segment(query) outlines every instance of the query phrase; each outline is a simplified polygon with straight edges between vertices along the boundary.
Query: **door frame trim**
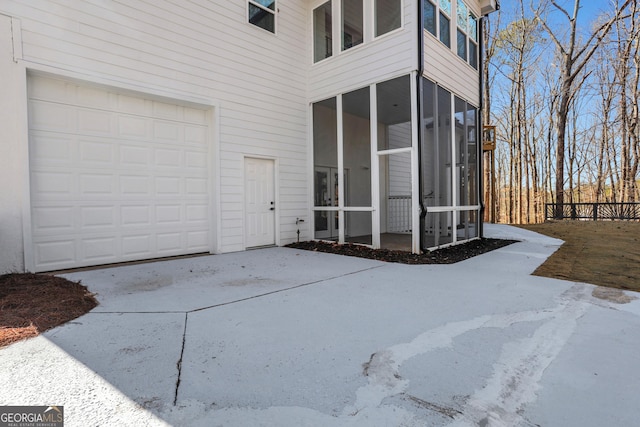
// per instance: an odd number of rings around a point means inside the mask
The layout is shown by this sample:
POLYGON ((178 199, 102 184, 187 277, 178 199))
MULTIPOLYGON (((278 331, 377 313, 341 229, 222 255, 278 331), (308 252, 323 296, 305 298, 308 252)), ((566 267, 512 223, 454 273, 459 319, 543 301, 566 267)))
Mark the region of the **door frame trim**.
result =
POLYGON ((273 171, 274 199, 274 204, 275 208, 274 213, 274 242, 275 246, 281 246, 280 229, 280 209, 279 205, 280 195, 280 186, 278 185, 279 169, 279 157, 259 155, 248 153, 242 155, 242 177, 243 197, 242 210, 243 232, 243 246, 244 250, 255 247, 247 245, 246 214, 246 190, 245 186, 246 180, 245 172, 246 168, 246 160, 248 159, 267 160, 272 161, 274 166, 273 171))

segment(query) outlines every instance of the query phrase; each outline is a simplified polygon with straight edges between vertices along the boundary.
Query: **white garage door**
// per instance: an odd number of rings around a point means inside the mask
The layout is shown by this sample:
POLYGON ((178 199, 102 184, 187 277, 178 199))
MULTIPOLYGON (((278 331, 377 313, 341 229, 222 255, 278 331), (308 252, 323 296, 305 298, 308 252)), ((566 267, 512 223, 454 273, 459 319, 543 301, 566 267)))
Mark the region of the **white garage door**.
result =
POLYGON ((199 109, 46 77, 29 78, 29 122, 31 198, 31 223, 35 271, 43 271, 210 251, 210 229, 207 110, 199 109))

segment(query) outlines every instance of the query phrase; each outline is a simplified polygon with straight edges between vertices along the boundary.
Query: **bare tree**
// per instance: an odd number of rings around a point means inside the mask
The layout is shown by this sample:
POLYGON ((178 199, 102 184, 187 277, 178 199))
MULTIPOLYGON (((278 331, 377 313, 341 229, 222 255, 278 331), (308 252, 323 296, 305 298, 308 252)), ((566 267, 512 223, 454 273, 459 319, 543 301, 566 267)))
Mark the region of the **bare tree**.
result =
POLYGON ((560 62, 559 66, 560 72, 560 86, 559 101, 554 112, 556 140, 555 191, 555 200, 557 207, 556 216, 561 216, 560 207, 564 202, 565 162, 565 147, 567 124, 571 101, 575 94, 576 86, 576 80, 595 53, 599 45, 621 17, 621 11, 627 7, 633 0, 625 0, 623 4, 618 7, 613 17, 595 28, 582 44, 578 38, 577 18, 580 8, 580 0, 574 0, 574 6, 571 14, 554 0, 548 0, 537 8, 532 8, 537 19, 549 35, 560 54, 560 62), (560 31, 551 27, 543 16, 548 8, 549 4, 568 21, 568 38, 564 39, 560 35, 560 31))

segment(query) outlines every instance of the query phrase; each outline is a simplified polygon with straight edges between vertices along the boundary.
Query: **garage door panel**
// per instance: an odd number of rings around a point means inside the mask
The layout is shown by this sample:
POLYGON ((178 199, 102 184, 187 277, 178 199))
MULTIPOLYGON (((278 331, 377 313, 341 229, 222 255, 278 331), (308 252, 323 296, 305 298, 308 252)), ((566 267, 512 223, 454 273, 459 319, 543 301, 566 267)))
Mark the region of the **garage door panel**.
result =
POLYGON ((29 78, 32 232, 36 272, 207 251, 210 246, 209 183, 206 111, 81 85, 42 77, 29 78))
POLYGON ((49 232, 60 233, 70 233, 74 231, 75 224, 73 220, 75 208, 72 206, 59 206, 57 207, 50 206, 46 207, 34 207, 32 210, 32 215, 33 231, 44 234, 49 232))
POLYGON ((141 256, 145 256, 149 253, 155 252, 153 245, 153 239, 151 235, 140 235, 124 236, 122 240, 122 255, 127 258, 132 257, 141 256))
POLYGON ((152 157, 152 150, 149 146, 124 144, 119 145, 120 156, 119 160, 121 165, 126 167, 127 166, 137 167, 149 165, 152 157))
POLYGON ((161 233, 157 234, 157 247, 158 253, 162 254, 166 256, 179 253, 183 247, 182 240, 182 233, 178 232, 169 232, 165 233, 161 233))
POLYGON ((146 195, 150 194, 151 190, 151 178, 147 176, 121 175, 119 178, 121 191, 123 195, 146 195))
POLYGON ((183 133, 184 134, 182 127, 177 124, 178 123, 155 120, 153 123, 153 137, 156 141, 160 143, 165 142, 173 145, 177 141, 181 142, 184 141, 183 133))
POLYGON ((80 86, 69 84, 75 91, 76 96, 75 99, 66 99, 69 103, 94 109, 100 109, 110 111, 113 103, 113 94, 109 92, 96 87, 86 86, 80 86))
POLYGON ((187 232, 187 241, 188 247, 194 250, 206 251, 208 246, 208 233, 204 231, 196 231, 192 232, 187 232))
POLYGON ((176 168, 182 165, 182 150, 173 149, 165 148, 167 149, 159 148, 155 150, 155 165, 159 167, 174 167, 176 168))
POLYGON ((98 110, 82 109, 77 109, 77 130, 80 135, 90 135, 110 137, 113 136, 112 123, 113 113, 98 110))
POLYGON ((184 108, 184 122, 190 122, 196 124, 202 125, 206 129, 207 122, 208 118, 207 117, 207 112, 204 110, 188 108, 184 108))
POLYGON ((80 241, 80 247, 81 261, 88 261, 94 263, 111 263, 116 262, 119 260, 117 236, 110 236, 106 237, 92 237, 82 238, 80 241))
POLYGON ((183 222, 182 207, 183 206, 175 204, 173 205, 160 205, 156 206, 155 214, 157 224, 178 224, 183 222))
POLYGON ((202 178, 186 178, 186 194, 191 195, 203 195, 207 194, 208 190, 208 183, 206 179, 202 178))
POLYGON ((66 103, 73 102, 75 98, 75 85, 71 85, 62 80, 52 79, 31 78, 29 82, 28 91, 30 100, 50 100, 54 99, 66 103))
POLYGON ((81 225, 82 229, 88 232, 108 228, 115 230, 118 224, 117 221, 116 208, 110 205, 108 206, 101 206, 81 207, 80 209, 81 225))
POLYGON ((150 138, 150 127, 148 121, 143 117, 117 115, 118 131, 118 135, 123 138, 127 138, 138 139, 142 138, 146 139, 150 138))
POLYGON ((179 194, 183 191, 181 183, 183 181, 179 178, 173 177, 162 176, 155 178, 155 191, 156 195, 161 196, 175 196, 179 194))
POLYGON ((185 151, 185 166, 189 168, 198 170, 198 169, 202 170, 207 168, 207 158, 204 156, 202 156, 202 153, 198 151, 185 151))
POLYGON ((63 165, 68 164, 73 161, 73 154, 75 150, 75 143, 74 138, 68 135, 59 135, 48 133, 44 133, 33 131, 30 135, 30 139, 34 141, 33 148, 30 152, 32 164, 36 164, 41 162, 45 162, 49 164, 56 164, 63 165))
POLYGON ((132 115, 138 115, 148 117, 153 117, 153 101, 152 101, 137 97, 130 96, 122 94, 116 94, 116 104, 115 108, 118 112, 125 113, 132 115))
POLYGON ((45 271, 50 269, 54 269, 61 265, 71 265, 76 261, 76 257, 75 253, 76 243, 73 239, 54 239, 56 240, 37 242, 34 246, 34 250, 35 262, 41 271, 45 271))
POLYGON ((62 195, 72 196, 75 192, 75 181, 74 174, 62 172, 43 172, 45 171, 32 173, 31 185, 32 187, 32 193, 46 200, 47 199, 56 198, 62 195))
POLYGON ((80 158, 84 164, 93 164, 97 166, 103 166, 110 167, 114 164, 115 158, 115 152, 116 150, 114 144, 110 142, 86 140, 81 139, 78 142, 80 158))
POLYGON ((30 104, 29 112, 30 116, 30 128, 33 130, 45 130, 49 132, 55 132, 68 133, 72 134, 76 133, 75 124, 75 113, 74 109, 66 105, 42 101, 37 101, 33 100, 30 104))
POLYGON ((111 196, 114 194, 116 187, 116 180, 114 175, 110 174, 103 174, 81 173, 79 174, 80 190, 80 196, 84 197, 100 195, 105 196, 111 196))
POLYGON ((195 144, 197 145, 204 144, 207 138, 206 132, 206 128, 203 126, 185 126, 185 142, 189 144, 195 144))
POLYGON ((121 207, 121 224, 124 226, 136 226, 149 225, 152 223, 151 218, 151 207, 147 205, 140 205, 128 206, 126 205, 121 207))

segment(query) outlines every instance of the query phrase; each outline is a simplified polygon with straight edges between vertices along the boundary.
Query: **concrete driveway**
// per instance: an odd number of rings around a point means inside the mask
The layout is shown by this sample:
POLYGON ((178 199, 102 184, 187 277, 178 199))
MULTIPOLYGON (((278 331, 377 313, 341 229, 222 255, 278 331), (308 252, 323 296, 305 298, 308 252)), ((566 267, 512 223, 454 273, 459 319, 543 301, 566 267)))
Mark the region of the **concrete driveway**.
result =
POLYGON ((487 236, 515 238, 521 242, 454 265, 409 266, 284 248, 276 248, 119 267, 67 274, 98 294, 100 305, 87 315, 36 338, 0 349, 0 405, 64 405, 66 426, 163 426, 636 426, 640 417, 640 302, 633 293, 607 292, 591 285, 530 276, 531 272, 559 247, 560 241, 508 226, 487 226, 487 236))

